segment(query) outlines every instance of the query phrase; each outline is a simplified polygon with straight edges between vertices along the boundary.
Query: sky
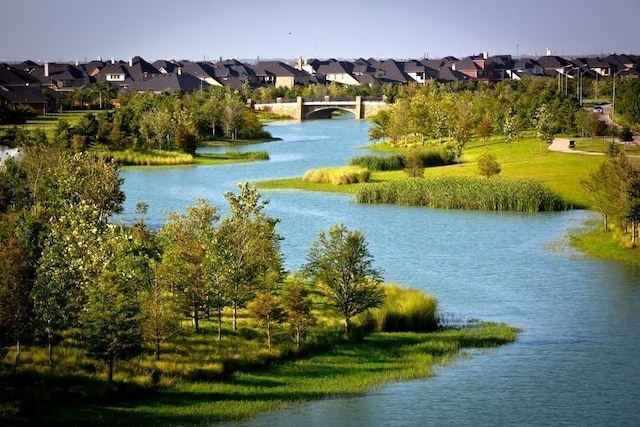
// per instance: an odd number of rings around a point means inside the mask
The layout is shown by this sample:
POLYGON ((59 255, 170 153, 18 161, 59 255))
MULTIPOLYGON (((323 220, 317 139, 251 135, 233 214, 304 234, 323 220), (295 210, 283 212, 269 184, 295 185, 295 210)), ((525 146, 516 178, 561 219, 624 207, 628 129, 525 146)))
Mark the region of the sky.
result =
POLYGON ((17 62, 26 60, 58 62, 89 61, 97 58, 126 60, 134 56, 140 56, 151 62, 158 59, 201 60, 237 59, 241 60, 311 58, 338 58, 415 59, 454 56, 460 58, 480 53, 543 56, 548 49, 560 56, 620 53, 640 54, 640 39, 637 28, 640 12, 640 0, 394 0, 327 0, 321 1, 261 0, 124 0, 116 1, 58 0, 0 0, 0 62, 17 62))

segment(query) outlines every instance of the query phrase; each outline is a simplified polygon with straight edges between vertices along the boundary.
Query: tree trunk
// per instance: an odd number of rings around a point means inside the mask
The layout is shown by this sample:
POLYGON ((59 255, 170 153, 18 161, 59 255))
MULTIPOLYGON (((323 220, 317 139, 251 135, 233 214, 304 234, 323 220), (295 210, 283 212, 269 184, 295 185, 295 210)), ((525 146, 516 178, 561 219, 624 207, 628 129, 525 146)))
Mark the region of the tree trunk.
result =
POLYGON ((636 239, 637 230, 636 229, 636 222, 634 219, 631 223, 632 227, 631 234, 631 241, 632 245, 635 245, 636 239))
POLYGON ((232 317, 232 326, 234 331, 237 331, 237 304, 235 301, 232 306, 232 312, 233 310, 232 317))
POLYGON ((605 214, 603 216, 604 225, 604 229, 605 233, 608 232, 608 216, 609 215, 605 214))
POLYGON ((344 324, 344 331, 347 337, 350 331, 350 317, 349 315, 345 315, 344 324))
POLYGON ((53 355, 53 336, 50 325, 49 327, 48 325, 46 329, 47 335, 48 347, 49 365, 52 369, 54 364, 53 355))
POLYGON ((198 333, 199 331, 199 312, 197 308, 194 308, 192 312, 192 322, 195 329, 195 332, 198 333))
POLYGON ((271 345, 271 325, 269 321, 267 321, 266 332, 267 330, 267 342, 269 350, 271 350, 272 346, 271 345))
POLYGON ((218 331, 218 341, 221 341, 222 337, 222 311, 220 307, 218 307, 217 311, 218 331))
POLYGON ((21 349, 21 342, 19 337, 16 341, 16 354, 14 362, 14 373, 17 372, 18 367, 20 363, 21 349))
POLYGON ((108 383, 111 384, 113 383, 113 368, 114 362, 113 357, 110 357, 108 361, 107 360, 108 376, 108 383))
POLYGON ((301 345, 301 331, 299 327, 297 327, 295 336, 296 344, 297 349, 300 349, 301 345))
POLYGON ((160 361, 160 350, 161 340, 159 334, 156 334, 155 345, 156 349, 155 354, 156 352, 156 360, 159 361, 160 361))

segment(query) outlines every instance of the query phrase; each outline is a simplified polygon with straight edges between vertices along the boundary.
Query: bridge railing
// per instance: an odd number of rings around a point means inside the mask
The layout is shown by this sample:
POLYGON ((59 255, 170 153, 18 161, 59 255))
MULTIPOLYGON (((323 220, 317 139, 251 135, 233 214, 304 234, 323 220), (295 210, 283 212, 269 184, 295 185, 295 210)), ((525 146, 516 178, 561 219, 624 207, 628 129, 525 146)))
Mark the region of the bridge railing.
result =
MULTIPOLYGON (((303 102, 345 102, 354 101, 356 97, 336 97, 324 96, 326 97, 303 98, 303 102)), ((296 103, 298 99, 286 98, 275 98, 277 99, 265 100, 253 100, 253 103, 257 105, 260 104, 267 104, 290 103, 296 103)), ((386 100, 381 97, 362 97, 362 100, 366 102, 383 102, 386 100)))

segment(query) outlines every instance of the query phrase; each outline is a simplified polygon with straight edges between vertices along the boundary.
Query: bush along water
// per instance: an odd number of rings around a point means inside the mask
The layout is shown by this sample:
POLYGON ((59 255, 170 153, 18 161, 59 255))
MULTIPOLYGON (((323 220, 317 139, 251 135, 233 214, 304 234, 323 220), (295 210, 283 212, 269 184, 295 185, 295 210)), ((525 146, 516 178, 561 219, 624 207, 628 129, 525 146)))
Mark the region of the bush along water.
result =
POLYGON ((431 179, 392 181, 382 183, 368 184, 359 189, 356 194, 357 203, 381 203, 449 209, 531 212, 567 210, 570 206, 562 198, 542 183, 532 180, 515 180, 487 179, 476 177, 440 177, 431 179))

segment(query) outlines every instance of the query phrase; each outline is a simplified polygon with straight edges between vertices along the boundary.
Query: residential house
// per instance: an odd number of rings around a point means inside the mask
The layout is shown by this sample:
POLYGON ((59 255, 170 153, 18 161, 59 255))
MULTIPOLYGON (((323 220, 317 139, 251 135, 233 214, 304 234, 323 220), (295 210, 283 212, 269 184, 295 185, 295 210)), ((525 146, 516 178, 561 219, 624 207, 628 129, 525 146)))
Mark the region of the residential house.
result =
POLYGON ((307 85, 309 82, 309 74, 303 70, 299 70, 287 64, 277 61, 260 61, 251 67, 254 71, 255 75, 258 79, 259 83, 266 86, 285 87, 292 87, 296 85, 307 85))

